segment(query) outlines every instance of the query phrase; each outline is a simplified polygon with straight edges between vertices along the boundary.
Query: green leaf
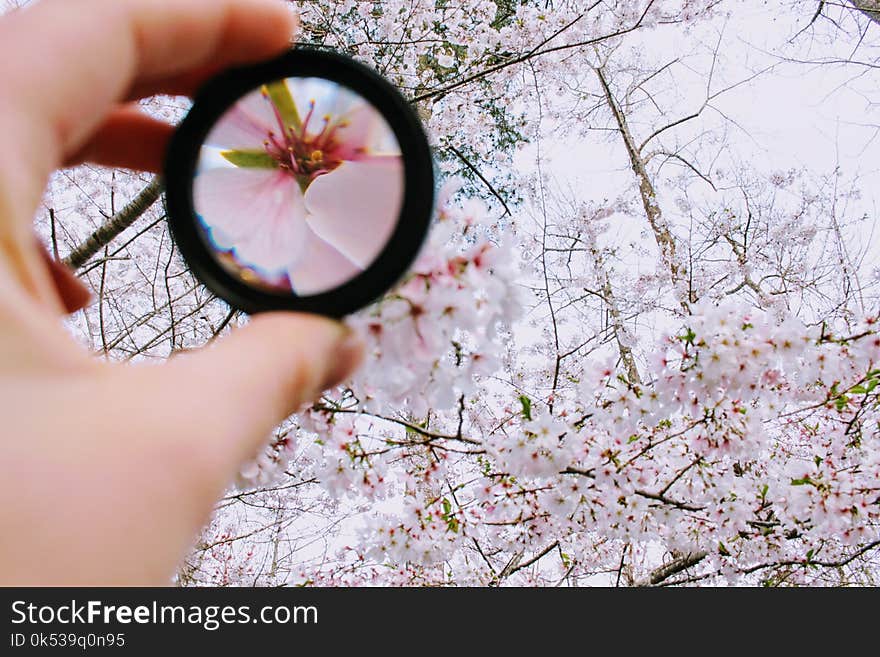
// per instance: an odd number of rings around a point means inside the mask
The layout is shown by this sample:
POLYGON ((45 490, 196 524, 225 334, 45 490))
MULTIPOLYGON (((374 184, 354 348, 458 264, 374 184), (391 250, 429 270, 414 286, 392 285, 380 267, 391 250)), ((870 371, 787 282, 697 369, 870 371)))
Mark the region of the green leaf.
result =
POLYGON ((531 400, 525 395, 520 395, 519 400, 522 406, 522 415, 525 420, 532 421, 531 407, 532 409, 531 400))
POLYGON ((441 502, 443 511, 442 518, 446 522, 448 530, 452 531, 454 533, 458 533, 460 525, 458 520, 453 513, 451 504, 447 498, 443 498, 441 502))
POLYGON ((868 391, 864 386, 860 385, 856 385, 849 390, 853 394, 866 394, 868 391))
POLYGON ((238 167, 247 168, 272 169, 278 166, 276 160, 270 156, 267 152, 260 150, 231 150, 222 152, 221 155, 232 164, 238 167))
POLYGON ((269 96, 272 102, 279 112, 286 126, 291 126, 297 130, 301 130, 302 122, 300 116, 292 96, 284 80, 281 80, 265 85, 265 89, 269 96))

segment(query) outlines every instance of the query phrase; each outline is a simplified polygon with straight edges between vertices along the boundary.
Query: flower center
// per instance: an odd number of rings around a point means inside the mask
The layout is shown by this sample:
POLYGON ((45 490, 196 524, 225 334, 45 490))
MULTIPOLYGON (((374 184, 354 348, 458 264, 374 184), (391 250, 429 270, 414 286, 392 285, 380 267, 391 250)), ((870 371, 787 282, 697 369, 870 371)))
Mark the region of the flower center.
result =
POLYGON ((277 162, 280 169, 295 177, 304 193, 314 179, 337 168, 343 162, 339 155, 338 130, 347 127, 348 123, 344 120, 335 120, 329 115, 324 115, 322 129, 315 134, 309 132, 309 126, 314 121, 315 101, 310 101, 309 111, 299 125, 286 125, 278 108, 264 88, 263 95, 271 103, 280 131, 270 130, 264 142, 265 151, 277 162))

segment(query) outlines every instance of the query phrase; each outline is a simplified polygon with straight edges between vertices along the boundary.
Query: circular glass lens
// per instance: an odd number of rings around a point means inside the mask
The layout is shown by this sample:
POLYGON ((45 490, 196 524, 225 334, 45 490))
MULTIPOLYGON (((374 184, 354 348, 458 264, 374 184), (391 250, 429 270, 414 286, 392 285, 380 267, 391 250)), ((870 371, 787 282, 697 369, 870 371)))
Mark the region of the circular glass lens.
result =
POLYGON ((401 211, 405 186, 401 149, 385 117, 357 93, 338 83, 315 77, 292 77, 261 86, 242 98, 215 123, 200 151, 193 187, 193 201, 201 235, 221 268, 249 286, 280 295, 307 296, 328 292, 355 278, 377 259, 394 233, 401 211))

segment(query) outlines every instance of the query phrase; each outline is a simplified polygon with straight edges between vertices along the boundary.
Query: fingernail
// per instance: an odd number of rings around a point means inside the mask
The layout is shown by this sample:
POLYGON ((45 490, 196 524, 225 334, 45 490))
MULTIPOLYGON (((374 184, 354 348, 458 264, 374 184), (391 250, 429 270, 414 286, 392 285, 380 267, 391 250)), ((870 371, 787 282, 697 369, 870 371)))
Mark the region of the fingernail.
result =
POLYGON ((331 357, 334 360, 322 385, 321 390, 327 390, 343 382, 354 373, 363 360, 364 344, 360 337, 348 327, 343 326, 343 331, 331 357))

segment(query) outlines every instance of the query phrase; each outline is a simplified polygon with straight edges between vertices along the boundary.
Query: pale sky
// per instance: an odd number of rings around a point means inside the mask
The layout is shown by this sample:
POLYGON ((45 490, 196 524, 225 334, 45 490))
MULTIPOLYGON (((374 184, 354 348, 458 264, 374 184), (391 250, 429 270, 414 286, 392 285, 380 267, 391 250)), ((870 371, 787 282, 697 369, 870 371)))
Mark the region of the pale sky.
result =
MULTIPOLYGON (((830 172, 838 162, 845 172, 862 176, 864 203, 875 208, 880 187, 880 96, 876 66, 787 63, 773 55, 813 16, 806 6, 800 15, 793 9, 785 11, 759 0, 743 0, 724 25, 714 91, 746 79, 763 68, 776 63, 776 69, 715 99, 712 104, 728 117, 729 152, 765 171, 803 167, 818 172, 830 172)), ((675 91, 691 98, 670 114, 684 117, 699 108, 705 97, 705 79, 722 22, 716 19, 693 27, 688 39, 680 39, 680 28, 675 26, 630 34, 627 43, 641 45, 649 62, 666 62, 681 56, 684 60, 665 80, 674 80, 675 91)), ((570 138, 555 139, 551 128, 542 143, 546 171, 562 185, 581 190, 585 198, 602 198, 606 190, 620 189, 620 172, 631 175, 619 140, 603 150, 600 135, 576 145, 570 138)), ((815 24, 815 39, 805 32, 790 49, 802 57, 810 44, 810 61, 849 56, 854 39, 839 35, 828 21, 815 24)), ((675 134, 683 141, 726 120, 717 112, 708 109, 699 119, 676 129, 675 134)), ((872 24, 855 58, 864 61, 876 60, 880 49, 880 26, 872 24)), ((525 172, 534 168, 534 147, 525 149, 515 161, 525 172)), ((659 78, 655 88, 665 86, 659 78)))

